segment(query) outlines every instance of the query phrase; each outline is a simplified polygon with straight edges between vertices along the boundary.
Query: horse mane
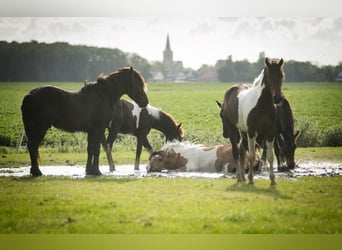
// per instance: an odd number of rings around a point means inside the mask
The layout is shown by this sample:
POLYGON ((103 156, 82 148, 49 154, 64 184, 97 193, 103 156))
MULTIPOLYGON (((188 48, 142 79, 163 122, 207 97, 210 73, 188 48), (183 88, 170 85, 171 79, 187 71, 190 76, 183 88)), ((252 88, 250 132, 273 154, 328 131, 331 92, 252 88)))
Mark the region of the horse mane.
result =
POLYGON ((123 67, 119 69, 113 72, 112 72, 106 76, 102 76, 104 75, 102 74, 98 76, 98 80, 103 80, 107 78, 116 76, 119 73, 121 73, 132 70, 142 81, 143 86, 142 86, 145 92, 147 89, 147 84, 144 79, 144 78, 140 72, 134 69, 132 68, 134 67, 123 67))
POLYGON ((196 149, 204 147, 204 145, 202 144, 196 144, 192 142, 188 141, 184 141, 180 142, 178 141, 174 141, 172 142, 168 142, 160 149, 163 150, 169 150, 170 146, 171 148, 176 147, 180 147, 190 149, 196 149))
POLYGON ((254 79, 252 87, 260 86, 262 84, 264 77, 264 68, 259 75, 254 79))

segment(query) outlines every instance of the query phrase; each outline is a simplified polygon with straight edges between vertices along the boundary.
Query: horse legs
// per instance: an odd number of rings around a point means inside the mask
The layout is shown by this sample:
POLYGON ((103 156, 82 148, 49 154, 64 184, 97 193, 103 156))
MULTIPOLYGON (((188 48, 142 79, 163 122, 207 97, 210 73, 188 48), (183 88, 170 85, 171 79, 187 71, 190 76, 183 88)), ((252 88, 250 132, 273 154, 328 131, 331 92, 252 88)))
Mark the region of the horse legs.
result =
POLYGON ((153 153, 153 149, 148 140, 147 137, 145 137, 143 143, 144 148, 150 153, 148 154, 152 154, 153 153))
POLYGON ((137 137, 137 145, 136 150, 135 165, 134 170, 139 170, 140 157, 142 150, 143 143, 143 139, 141 137, 137 137))
POLYGON ((115 171, 115 164, 112 157, 112 150, 113 144, 116 138, 117 134, 118 133, 113 133, 110 131, 107 139, 106 140, 105 135, 102 139, 102 145, 106 153, 107 158, 109 166, 110 173, 111 172, 115 171))
POLYGON ((92 132, 88 132, 88 140, 87 151, 88 155, 86 169, 86 175, 101 175, 101 173, 99 169, 99 159, 100 149, 101 139, 103 138, 104 130, 105 129, 97 130, 92 132))
POLYGON ((34 142, 34 143, 29 141, 28 143, 28 147, 30 156, 31 162, 30 174, 35 177, 41 176, 42 174, 42 173, 39 168, 38 163, 39 151, 38 153, 39 143, 34 142))
POLYGON ((248 174, 249 184, 252 185, 254 184, 253 177, 253 168, 255 160, 256 155, 255 150, 255 143, 256 137, 250 137, 248 134, 248 141, 249 157, 248 155, 249 161, 249 170, 248 174))
POLYGON ((240 144, 240 147, 238 147, 238 142, 239 144, 240 138, 239 131, 235 128, 232 126, 231 125, 229 129, 230 133, 230 136, 229 136, 232 146, 233 157, 237 166, 236 173, 237 182, 245 182, 244 164, 244 160, 245 159, 241 158, 245 156, 245 149, 243 143, 240 144))
POLYGON ((274 160, 273 151, 273 140, 269 141, 267 139, 266 143, 267 149, 267 159, 270 165, 270 172, 269 176, 270 176, 271 185, 276 185, 274 172, 273 169, 273 158, 274 160))
POLYGON ((35 177, 41 176, 43 174, 42 173, 39 168, 38 162, 39 154, 39 146, 45 135, 47 130, 48 130, 49 126, 45 127, 47 128, 42 128, 38 126, 33 130, 35 131, 27 131, 28 142, 28 146, 31 162, 30 174, 35 177))
POLYGON ((280 150, 280 146, 279 146, 277 138, 274 141, 274 150, 277 160, 277 169, 279 173, 281 171, 282 159, 280 150))

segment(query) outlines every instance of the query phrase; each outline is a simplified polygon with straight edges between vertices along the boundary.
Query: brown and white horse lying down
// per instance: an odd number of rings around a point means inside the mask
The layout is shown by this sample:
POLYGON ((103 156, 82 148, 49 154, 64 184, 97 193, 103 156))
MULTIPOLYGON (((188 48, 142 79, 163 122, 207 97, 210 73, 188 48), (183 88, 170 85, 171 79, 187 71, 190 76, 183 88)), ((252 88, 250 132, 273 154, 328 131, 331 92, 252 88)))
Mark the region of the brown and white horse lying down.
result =
MULTIPOLYGON (((149 165, 147 168, 147 172, 159 172, 167 170, 174 170, 188 172, 220 172, 227 173, 236 171, 236 165, 232 153, 232 145, 230 144, 219 145, 208 147, 198 144, 194 144, 187 142, 172 142, 164 145, 160 151, 152 153, 149 159, 149 165)), ((248 170, 248 165, 247 154, 245 162, 246 164, 245 169, 248 170)), ((258 166, 259 161, 254 165, 258 166)))

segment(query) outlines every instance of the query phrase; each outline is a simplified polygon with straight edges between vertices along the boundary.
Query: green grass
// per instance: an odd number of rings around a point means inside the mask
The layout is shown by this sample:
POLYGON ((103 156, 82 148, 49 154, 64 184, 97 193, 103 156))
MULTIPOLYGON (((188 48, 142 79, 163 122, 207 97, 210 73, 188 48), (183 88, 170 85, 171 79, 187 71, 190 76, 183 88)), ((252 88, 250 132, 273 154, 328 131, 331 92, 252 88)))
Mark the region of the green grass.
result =
POLYGON ((315 177, 308 177, 295 180, 279 179, 277 188, 271 188, 267 180, 257 180, 255 186, 243 185, 236 185, 233 179, 217 179, 153 178, 134 179, 88 178, 79 180, 59 177, 49 177, 33 178, 29 177, 17 178, 0 178, 0 185, 3 187, 0 192, 0 233, 342 233, 342 177, 319 178, 315 177))
MULTIPOLYGON (((0 233, 245 233, 342 233, 342 177, 306 177, 295 179, 277 179, 278 186, 271 188, 268 180, 255 180, 255 186, 235 185, 236 179, 142 178, 138 179, 118 179, 105 177, 78 179, 44 176, 39 178, 23 177, 0 177, 0 233)), ((172 84, 151 83, 148 92, 151 104, 161 108, 173 115, 177 122, 182 122, 185 130, 186 139, 208 145, 227 142, 222 137, 222 127, 215 101, 222 100, 225 91, 231 84, 210 83, 172 84)), ((342 110, 342 85, 335 83, 285 83, 282 89, 290 101, 296 120, 309 120, 315 123, 320 131, 336 124, 341 124, 342 110)), ((30 164, 27 152, 23 149, 17 153, 13 147, 18 143, 23 129, 20 114, 20 107, 23 96, 31 89, 44 83, 0 83, 0 140, 10 142, 11 147, 0 147, 0 167, 9 167, 26 166, 30 164)), ((41 148, 41 165, 60 165, 71 164, 84 165, 86 158, 86 135, 81 133, 71 134, 52 129, 48 133, 41 148)), ((312 160, 342 162, 342 147, 335 148, 299 148, 296 152, 296 160, 312 160)), ((135 138, 122 135, 115 144, 114 158, 117 164, 132 164, 135 156, 135 138)), ((158 132, 153 131, 149 136, 152 145, 156 148, 160 148, 164 141, 158 132)), ((55 83, 60 87, 71 90, 80 88, 83 83, 55 83)), ((147 162, 148 155, 144 150, 141 158, 143 163, 147 162)), ((100 164, 106 164, 105 154, 101 153, 100 164)))
MULTIPOLYGON (((218 109, 214 100, 222 101, 225 91, 233 84, 225 83, 151 83, 149 86, 148 94, 150 102, 154 106, 163 108, 165 111, 173 115, 177 122, 182 122, 185 130, 186 139, 209 145, 226 142, 222 137, 222 127, 218 109)), ((300 122, 307 121, 316 125, 320 132, 336 124, 341 124, 342 110, 342 84, 338 83, 283 83, 283 91, 289 100, 293 109, 295 118, 300 122)), ((23 129, 21 118, 20 107, 23 96, 30 90, 38 86, 44 85, 47 83, 0 83, 0 141, 7 140, 11 146, 16 146, 19 142, 23 129)), ((67 145, 79 145, 78 148, 74 147, 69 150, 71 153, 76 150, 84 152, 86 143, 86 134, 80 134, 71 135, 60 131, 56 129, 51 129, 47 134, 44 141, 45 146, 58 148, 60 150, 68 151, 67 145), (63 143, 64 148, 60 149, 63 143)), ((65 89, 72 90, 76 90, 82 87, 83 83, 49 83, 65 89)), ((150 137, 157 149, 162 143, 160 133, 153 131, 150 137)), ((132 140, 123 136, 118 146, 128 147, 132 147, 132 140)))

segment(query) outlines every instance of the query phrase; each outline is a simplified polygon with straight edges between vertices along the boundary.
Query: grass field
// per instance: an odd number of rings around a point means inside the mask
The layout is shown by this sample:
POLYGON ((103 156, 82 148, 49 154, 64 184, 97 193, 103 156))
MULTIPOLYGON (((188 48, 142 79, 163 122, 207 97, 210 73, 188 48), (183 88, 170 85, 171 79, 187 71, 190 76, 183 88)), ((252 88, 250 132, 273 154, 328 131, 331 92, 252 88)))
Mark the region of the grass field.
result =
POLYGON ((342 233, 342 177, 319 178, 315 177, 308 177, 295 180, 285 179, 278 179, 278 186, 274 188, 270 187, 268 180, 257 180, 255 186, 243 185, 236 185, 234 179, 214 179, 161 178, 124 179, 100 178, 73 179, 58 177, 42 177, 38 178, 25 177, 21 178, 0 178, 0 185, 7 188, 0 188, 0 233, 342 233))
MULTIPOLYGON (((148 93, 151 104, 164 110, 173 115, 177 122, 182 122, 185 131, 186 139, 210 145, 224 142, 225 141, 222 137, 222 127, 215 101, 216 100, 222 101, 224 93, 231 84, 217 83, 189 83, 185 84, 177 83, 150 83, 148 93)), ((342 84, 338 83, 285 83, 283 85, 283 91, 290 102, 297 122, 297 128, 304 122, 308 122, 316 127, 318 132, 322 132, 326 129, 334 125, 341 125, 342 109, 342 84)), ((21 118, 20 107, 23 96, 30 90, 45 83, 0 83, 0 145, 7 145, 16 146, 19 142, 23 129, 21 118)), ((67 152, 84 151, 86 142, 84 134, 74 134, 64 133, 56 129, 52 129, 47 133, 44 143, 50 147, 54 147, 61 152, 67 152), (70 145, 74 147, 69 148, 70 145)), ((49 83, 65 89, 76 90, 82 87, 82 83, 49 83)), ((123 145, 132 149, 132 144, 134 150, 134 140, 128 137, 121 138, 119 145, 123 145)), ((156 147, 161 146, 160 133, 156 132, 152 132, 150 137, 156 147)))
MULTIPOLYGON (((279 179, 276 188, 270 188, 268 180, 255 180, 255 186, 236 185, 234 179, 206 179, 166 178, 116 179, 105 177, 78 179, 44 176, 39 178, 23 177, 0 177, 0 233, 342 233, 342 177, 305 177, 294 180, 288 179, 279 179)), ((215 101, 222 100, 225 91, 232 84, 210 83, 169 84, 151 83, 148 92, 150 103, 163 109, 173 115, 177 122, 182 122, 185 130, 186 139, 208 145, 227 142, 222 137, 222 127, 215 101)), ((342 110, 342 85, 335 83, 285 83, 282 88, 293 108, 295 117, 299 122, 308 121, 315 124, 317 130, 322 131, 336 124, 341 124, 342 110)), ((25 83, 0 83, 0 140, 7 143, 12 147, 0 146, 0 167, 29 166, 29 156, 24 148, 17 153, 16 146, 23 130, 20 113, 21 100, 26 93, 33 88, 45 84, 25 83)), ((41 149, 42 165, 76 164, 83 165, 86 159, 86 136, 81 133, 71 134, 52 129, 48 133, 41 149)), ((296 159, 342 162, 342 147, 333 148, 299 148, 296 153, 296 159)), ((116 149, 114 157, 118 164, 134 163, 135 138, 127 136, 121 136, 115 145, 116 149)), ((158 132, 153 132, 149 137, 152 145, 156 148, 160 148, 164 140, 158 132)), ((63 88, 73 90, 80 88, 83 83, 52 83, 63 88)), ((148 155, 144 150, 141 161, 146 163, 148 155)), ((101 153, 101 164, 107 164, 103 153, 101 153)))

